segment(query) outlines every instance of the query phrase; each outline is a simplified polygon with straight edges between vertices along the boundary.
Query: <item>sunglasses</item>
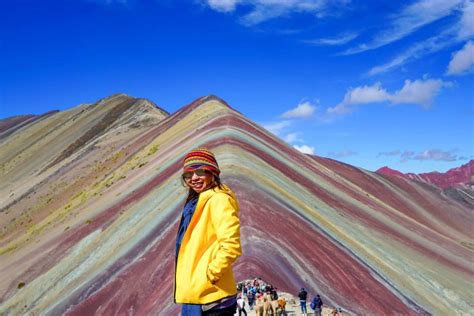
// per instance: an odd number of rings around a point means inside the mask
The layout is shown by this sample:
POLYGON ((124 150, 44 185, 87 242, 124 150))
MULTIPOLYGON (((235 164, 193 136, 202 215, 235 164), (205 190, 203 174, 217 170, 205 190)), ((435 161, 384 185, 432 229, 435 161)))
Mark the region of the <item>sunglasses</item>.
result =
POLYGON ((193 174, 195 174, 199 177, 205 176, 206 175, 208 171, 203 169, 197 169, 195 170, 183 173, 182 176, 183 179, 186 180, 190 180, 192 178, 193 174))

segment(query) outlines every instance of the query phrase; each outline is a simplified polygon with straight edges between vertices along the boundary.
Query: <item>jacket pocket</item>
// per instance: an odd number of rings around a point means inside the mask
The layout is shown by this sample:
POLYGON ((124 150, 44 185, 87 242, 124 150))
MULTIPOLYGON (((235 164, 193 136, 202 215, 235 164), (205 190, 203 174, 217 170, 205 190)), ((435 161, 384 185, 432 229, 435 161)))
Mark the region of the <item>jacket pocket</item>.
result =
POLYGON ((210 263, 213 253, 213 247, 209 247, 205 252, 204 251, 198 261, 194 271, 191 277, 191 282, 190 286, 191 286, 193 292, 195 292, 197 297, 201 298, 206 296, 213 292, 217 292, 218 290, 208 279, 208 275, 207 275, 209 263, 210 263))

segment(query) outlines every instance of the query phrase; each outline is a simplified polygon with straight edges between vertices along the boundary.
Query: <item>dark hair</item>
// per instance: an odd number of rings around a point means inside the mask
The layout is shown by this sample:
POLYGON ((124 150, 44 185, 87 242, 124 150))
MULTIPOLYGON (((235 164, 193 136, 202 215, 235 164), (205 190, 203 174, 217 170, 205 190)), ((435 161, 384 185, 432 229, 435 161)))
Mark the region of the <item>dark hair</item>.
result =
MULTIPOLYGON (((211 173, 214 177, 213 186, 207 189, 211 189, 217 186, 219 189, 223 189, 223 185, 220 179, 219 175, 216 174, 206 170, 206 171, 211 173)), ((190 200, 199 196, 199 193, 195 192, 192 188, 189 188, 187 197, 185 203, 185 204, 190 200)), ((183 184, 183 185, 187 186, 187 185, 183 179, 182 178, 183 184)))

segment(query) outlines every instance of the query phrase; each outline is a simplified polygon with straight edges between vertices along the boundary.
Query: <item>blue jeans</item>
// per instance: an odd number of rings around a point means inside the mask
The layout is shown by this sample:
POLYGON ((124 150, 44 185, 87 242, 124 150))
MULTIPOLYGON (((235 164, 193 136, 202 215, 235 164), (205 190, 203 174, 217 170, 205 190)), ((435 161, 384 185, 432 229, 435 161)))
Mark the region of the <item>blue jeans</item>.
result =
POLYGON ((305 302, 305 300, 300 300, 301 313, 307 314, 306 300, 305 302))
POLYGON ((202 309, 201 305, 197 304, 182 304, 181 315, 182 316, 232 316, 236 313, 237 305, 236 303, 226 308, 214 310, 209 310, 205 312, 202 311, 202 309))
POLYGON ((202 314, 202 310, 201 305, 193 304, 182 304, 181 316, 201 316, 202 314))

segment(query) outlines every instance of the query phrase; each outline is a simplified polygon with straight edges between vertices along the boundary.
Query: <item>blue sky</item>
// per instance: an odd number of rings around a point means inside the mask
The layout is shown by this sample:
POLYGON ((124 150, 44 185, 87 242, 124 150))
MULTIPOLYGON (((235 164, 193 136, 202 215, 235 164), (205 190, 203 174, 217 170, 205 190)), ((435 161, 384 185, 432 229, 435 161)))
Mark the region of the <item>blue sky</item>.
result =
POLYGON ((54 109, 65 109, 83 103, 90 103, 117 92, 150 99, 170 113, 201 96, 215 93, 252 120, 262 125, 302 151, 328 157, 371 170, 387 165, 403 172, 444 171, 468 162, 474 156, 474 2, 462 0, 379 1, 323 0, 87 0, 27 1, 2 1, 0 12, 0 45, 2 57, 0 84, 0 118, 29 113, 38 114, 54 109))

